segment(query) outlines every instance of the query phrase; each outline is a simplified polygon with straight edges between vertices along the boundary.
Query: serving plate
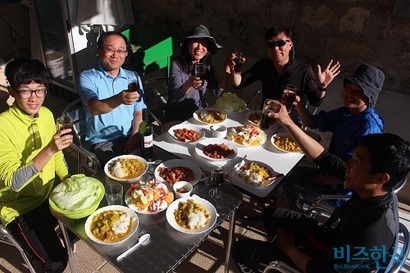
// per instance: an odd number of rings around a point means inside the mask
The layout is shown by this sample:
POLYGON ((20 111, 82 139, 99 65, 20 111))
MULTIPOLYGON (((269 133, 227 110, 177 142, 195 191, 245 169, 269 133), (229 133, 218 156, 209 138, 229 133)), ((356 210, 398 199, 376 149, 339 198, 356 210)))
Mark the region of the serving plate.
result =
POLYGON ((148 165, 147 161, 143 158, 139 156, 135 155, 122 155, 113 158, 106 163, 104 167, 104 171, 107 176, 114 180, 120 181, 123 182, 134 183, 138 181, 147 171, 148 169, 148 165), (135 159, 140 161, 142 165, 142 167, 138 174, 133 177, 127 178, 122 178, 115 176, 112 172, 113 167, 116 163, 118 161, 122 159, 126 160, 131 159, 135 159))
MULTIPOLYGON (((160 175, 159 169, 162 168, 167 168, 184 167, 189 168, 193 173, 194 177, 192 181, 188 181, 194 185, 198 183, 202 176, 202 171, 198 165, 191 161, 180 159, 171 159, 173 160, 168 160, 163 162, 156 167, 154 173, 155 179, 161 182, 166 182, 160 175)), ((188 180, 183 179, 182 178, 183 182, 188 180)), ((167 182, 167 183, 172 184, 174 183, 167 182)), ((176 183, 177 181, 173 182, 176 183)))
POLYGON ((143 182, 139 182, 131 185, 125 194, 124 199, 125 202, 129 208, 138 213, 145 214, 156 214, 161 212, 165 210, 168 206, 174 199, 173 193, 169 191, 167 186, 163 183, 147 182, 143 182), (147 202, 138 206, 136 202, 140 202, 140 197, 142 196, 147 199, 147 202))
POLYGON ((203 138, 205 134, 203 128, 200 127, 195 125, 183 123, 182 124, 178 124, 171 127, 168 131, 168 132, 174 140, 180 143, 193 143, 198 141, 203 138), (182 140, 178 138, 175 134, 178 129, 184 129, 196 131, 199 135, 198 139, 194 140, 182 140))
POLYGON ((215 208, 210 202, 206 200, 196 196, 185 198, 181 198, 176 200, 168 206, 166 213, 166 218, 168 223, 176 230, 183 233, 188 234, 199 234, 207 231, 212 228, 215 224, 217 219, 217 213, 215 208), (208 223, 202 228, 193 230, 184 228, 182 227, 176 222, 174 214, 175 210, 177 209, 180 202, 186 202, 190 199, 193 199, 196 203, 200 204, 208 211, 210 215, 210 219, 208 223))
POLYGON ((237 126, 229 128, 227 135, 227 139, 230 140, 240 147, 244 148, 253 147, 258 147, 262 145, 266 142, 267 138, 266 133, 257 126, 253 125, 245 125, 241 126, 237 126))
POLYGON ((273 146, 279 150, 286 153, 303 153, 299 146, 297 146, 297 145, 290 136, 289 134, 285 133, 277 133, 272 136, 270 140, 273 146), (291 145, 287 149, 286 146, 276 144, 277 138, 282 139, 291 145), (298 147, 294 149, 289 148, 294 146, 298 147))
POLYGON ((194 119, 195 119, 199 122, 205 124, 216 124, 221 123, 226 120, 227 116, 219 110, 211 108, 202 108, 204 109, 199 109, 194 112, 193 115, 194 119), (212 114, 219 118, 212 121, 207 121, 203 119, 209 115, 212 114))
POLYGON ((208 160, 213 161, 225 161, 230 160, 236 157, 238 153, 238 149, 236 145, 232 142, 226 139, 214 138, 205 138, 198 142, 195 147, 195 152, 201 157, 208 160), (229 155, 229 156, 222 158, 213 158, 206 155, 203 150, 204 147, 211 144, 215 144, 219 145, 223 144, 227 146, 230 149, 234 151, 234 153, 229 155))
POLYGON ((275 182, 276 178, 281 175, 275 171, 268 165, 262 162, 258 161, 253 161, 247 160, 244 162, 240 162, 235 165, 232 170, 230 176, 231 174, 232 179, 234 179, 248 185, 254 186, 259 188, 263 188, 268 186, 275 182), (252 181, 251 179, 246 179, 245 177, 241 177, 240 172, 239 174, 240 169, 244 164, 245 163, 256 163, 258 166, 266 168, 270 175, 270 176, 261 182, 252 181))
POLYGON ((116 245, 121 243, 132 236, 136 231, 139 225, 139 219, 137 215, 134 211, 127 207, 119 205, 113 205, 109 206, 106 206, 99 209, 92 213, 87 219, 84 226, 85 232, 90 239, 95 242, 104 245, 116 245), (126 213, 130 216, 132 225, 131 230, 125 237, 118 241, 114 242, 106 242, 101 240, 93 235, 91 231, 91 225, 94 217, 101 213, 110 210, 117 210, 122 211, 126 213))

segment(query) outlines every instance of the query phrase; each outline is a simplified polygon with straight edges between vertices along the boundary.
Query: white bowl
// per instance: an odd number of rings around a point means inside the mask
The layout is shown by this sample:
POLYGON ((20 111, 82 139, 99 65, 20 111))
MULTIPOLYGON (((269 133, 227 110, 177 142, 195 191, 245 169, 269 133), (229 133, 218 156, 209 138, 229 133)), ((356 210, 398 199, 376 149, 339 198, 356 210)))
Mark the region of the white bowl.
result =
POLYGON ((155 178, 159 181, 164 182, 171 184, 173 183, 166 182, 162 177, 161 177, 159 172, 159 168, 167 168, 184 167, 188 168, 192 171, 194 176, 193 180, 188 182, 194 185, 198 183, 202 176, 202 171, 198 165, 192 161, 185 160, 181 159, 171 159, 173 160, 168 160, 163 162, 155 168, 154 174, 155 178))
POLYGON ((194 112, 193 115, 194 119, 195 119, 199 122, 205 124, 217 124, 222 122, 226 120, 226 114, 224 114, 220 111, 216 109, 208 108, 202 108, 204 109, 199 109, 194 112), (209 112, 219 112, 221 115, 221 120, 218 120, 214 122, 207 122, 200 118, 203 114, 207 113, 209 112))
POLYGON ((189 182, 185 181, 179 181, 173 185, 173 188, 176 199, 181 198, 185 198, 190 197, 191 194, 193 189, 193 185, 189 182))
POLYGON ((178 199, 171 203, 167 209, 166 214, 166 218, 168 223, 176 230, 183 233, 188 234, 199 234, 207 231, 212 228, 215 224, 217 219, 217 212, 214 206, 208 201, 204 199, 194 195, 194 196, 187 198, 182 198, 178 199), (203 227, 199 229, 195 230, 186 229, 182 227, 176 222, 174 214, 175 210, 177 209, 180 202, 185 202, 190 199, 191 199, 205 207, 205 209, 209 212, 210 216, 210 221, 203 227))
POLYGON ((135 155, 122 155, 113 158, 106 163, 104 167, 104 171, 107 176, 114 180, 120 181, 123 182, 134 183, 140 180, 141 177, 146 173, 148 169, 148 165, 147 161, 143 158, 139 156, 135 155), (110 168, 120 159, 135 159, 139 160, 143 164, 143 168, 138 176, 137 176, 130 178, 120 178, 115 176, 110 172, 110 168))
POLYGON ((232 142, 226 139, 214 138, 206 138, 200 141, 199 141, 195 147, 195 150, 198 155, 203 158, 212 161, 226 161, 231 159, 237 156, 238 152, 238 149, 236 145, 232 142), (213 158, 206 155, 203 150, 204 147, 211 144, 218 144, 216 145, 224 144, 234 151, 234 153, 229 155, 229 156, 222 158, 213 158))
POLYGON ((203 138, 205 134, 203 128, 200 127, 195 125, 183 123, 172 126, 168 131, 168 132, 174 140, 180 143, 193 143, 198 141, 203 138), (179 129, 184 129, 193 130, 199 133, 199 138, 195 140, 191 141, 183 141, 176 137, 175 135, 175 131, 179 129))
POLYGON ((119 205, 113 205, 109 206, 106 206, 99 209, 92 213, 86 220, 84 228, 87 235, 91 240, 97 243, 104 245, 116 245, 121 243, 132 236, 136 231, 139 225, 139 219, 137 215, 134 211, 127 207, 119 205), (125 237, 118 241, 114 242, 106 242, 101 240, 93 235, 91 231, 91 226, 93 218, 99 214, 105 211, 109 211, 110 210, 119 210, 127 213, 131 218, 131 225, 132 223, 131 231, 125 237))
MULTIPOLYGON (((299 146, 299 150, 293 151, 282 148, 284 147, 279 147, 279 146, 275 144, 275 138, 278 137, 284 138, 288 138, 293 141, 293 140, 289 134, 285 133, 279 133, 272 135, 272 136, 270 140, 273 146, 279 150, 286 153, 303 153, 299 146)), ((296 143, 295 144, 296 146, 296 143)))

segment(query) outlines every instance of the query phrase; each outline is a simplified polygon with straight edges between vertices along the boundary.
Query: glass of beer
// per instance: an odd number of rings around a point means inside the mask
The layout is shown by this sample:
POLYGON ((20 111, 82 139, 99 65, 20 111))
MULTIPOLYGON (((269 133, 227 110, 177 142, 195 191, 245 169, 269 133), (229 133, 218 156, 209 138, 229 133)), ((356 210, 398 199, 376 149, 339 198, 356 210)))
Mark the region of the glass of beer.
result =
POLYGON ((202 84, 203 86, 206 78, 206 69, 207 67, 205 63, 195 63, 193 69, 192 74, 197 77, 199 77, 202 82, 202 84))
POLYGON ((58 132, 64 129, 71 129, 72 131, 71 133, 66 133, 68 134, 72 134, 73 131, 73 119, 68 115, 64 115, 59 117, 58 117, 56 121, 56 128, 58 132))
POLYGON ((243 56, 242 52, 239 52, 237 51, 233 54, 235 55, 234 60, 235 65, 234 66, 234 73, 237 74, 241 74, 242 68, 244 62, 243 61, 243 56))
POLYGON ((294 105, 292 104, 295 102, 296 98, 297 90, 297 86, 293 84, 286 84, 285 88, 282 95, 281 101, 286 107, 289 113, 292 111, 294 105))
POLYGON ((275 112, 277 109, 276 105, 270 104, 271 99, 266 99, 264 102, 262 112, 262 116, 261 120, 260 127, 262 130, 268 130, 270 126, 271 122, 271 118, 267 115, 269 110, 275 112))

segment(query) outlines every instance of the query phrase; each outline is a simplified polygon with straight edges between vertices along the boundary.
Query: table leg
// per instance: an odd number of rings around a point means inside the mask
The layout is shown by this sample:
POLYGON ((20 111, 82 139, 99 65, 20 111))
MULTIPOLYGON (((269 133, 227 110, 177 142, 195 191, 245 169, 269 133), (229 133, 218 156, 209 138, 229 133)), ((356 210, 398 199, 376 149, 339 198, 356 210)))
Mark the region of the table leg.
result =
POLYGON ((230 216, 230 224, 228 238, 226 247, 225 260, 225 266, 224 271, 225 273, 229 273, 229 265, 231 253, 232 242, 234 234, 235 222, 235 211, 233 211, 230 216))
POLYGON ((67 248, 69 265, 71 273, 77 273, 77 269, 76 269, 74 257, 69 237, 68 238, 67 230, 63 223, 59 220, 58 219, 59 226, 64 238, 65 244, 67 248))

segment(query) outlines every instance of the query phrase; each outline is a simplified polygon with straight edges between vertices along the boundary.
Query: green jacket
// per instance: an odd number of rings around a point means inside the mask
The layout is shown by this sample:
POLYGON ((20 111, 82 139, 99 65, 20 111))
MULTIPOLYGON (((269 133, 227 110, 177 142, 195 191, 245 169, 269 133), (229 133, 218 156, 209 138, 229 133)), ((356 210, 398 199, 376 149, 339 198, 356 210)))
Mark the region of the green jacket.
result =
POLYGON ((38 207, 44 202, 46 202, 53 187, 56 173, 62 179, 68 176, 68 168, 61 151, 55 154, 46 165, 42 171, 38 172, 32 161, 35 156, 44 148, 49 144, 56 131, 54 117, 50 110, 45 107, 41 107, 37 116, 33 118, 23 112, 14 104, 10 109, 0 114, 0 217, 3 225, 7 225, 17 217, 25 214, 38 207), (23 186, 18 189, 12 190, 13 180, 17 179, 21 185, 22 178, 24 180, 23 186))

